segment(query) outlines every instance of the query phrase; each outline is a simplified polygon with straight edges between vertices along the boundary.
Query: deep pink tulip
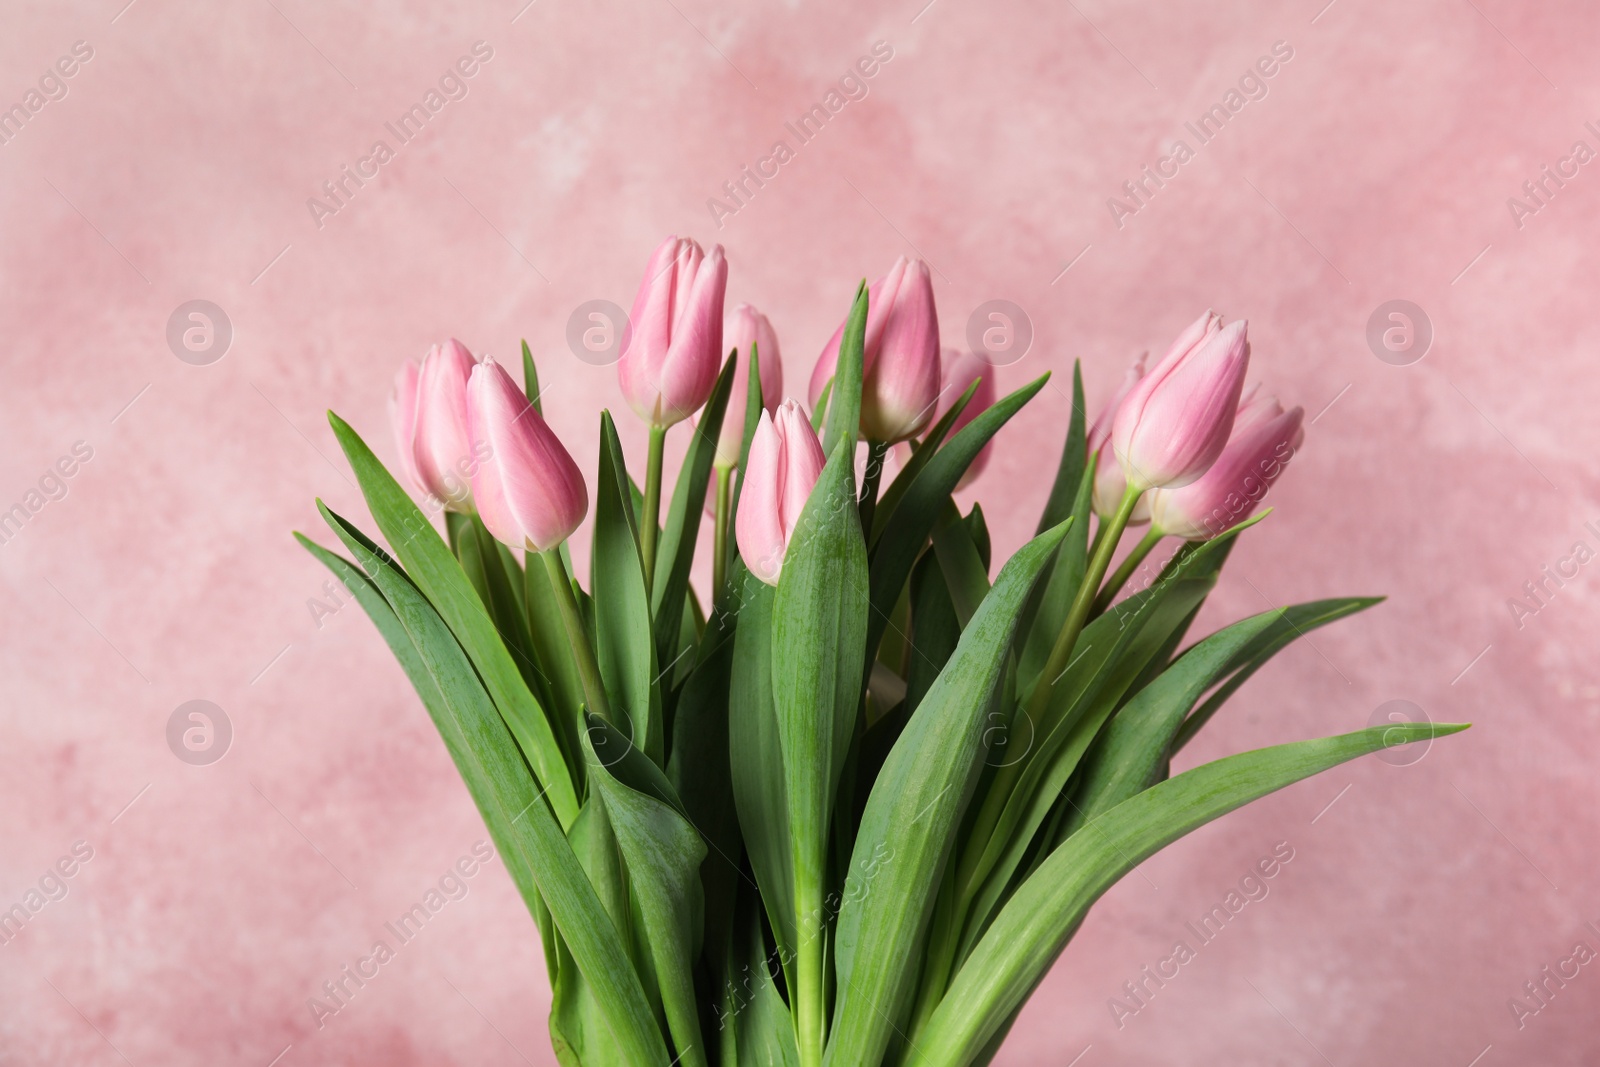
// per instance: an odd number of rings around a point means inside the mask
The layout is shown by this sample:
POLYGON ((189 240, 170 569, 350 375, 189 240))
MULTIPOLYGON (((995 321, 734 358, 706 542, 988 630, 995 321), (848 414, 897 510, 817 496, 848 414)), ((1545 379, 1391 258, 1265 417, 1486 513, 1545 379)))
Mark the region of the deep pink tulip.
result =
POLYGON ((1161 362, 1133 387, 1119 408, 1112 427, 1111 442, 1129 484, 1140 491, 1161 487, 1176 488, 1194 482, 1214 463, 1226 444, 1232 428, 1249 356, 1246 323, 1241 320, 1222 328, 1220 316, 1208 312, 1181 335, 1161 362))
POLYGON ((732 388, 718 441, 715 463, 719 466, 731 468, 737 465, 743 441, 745 412, 748 393, 748 361, 751 344, 755 345, 758 355, 763 407, 770 412, 775 410, 782 396, 783 375, 777 338, 767 317, 749 304, 742 303, 726 315, 723 328, 723 345, 738 352, 732 388))
POLYGON ((474 508, 470 483, 474 463, 467 429, 466 402, 467 385, 476 362, 461 342, 454 339, 430 349, 418 372, 415 409, 411 429, 413 473, 419 489, 443 502, 446 509, 470 514, 474 508))
POLYGON ((631 335, 618 365, 619 382, 625 398, 640 418, 657 427, 668 427, 689 416, 704 404, 714 386, 722 358, 723 307, 728 269, 721 245, 713 246, 708 256, 694 240, 669 237, 657 248, 648 265, 631 311, 631 335))
POLYGON ((1190 540, 1204 540, 1218 535, 1249 516, 1286 467, 1303 441, 1303 408, 1296 407, 1286 413, 1275 398, 1253 394, 1240 409, 1231 436, 1220 457, 1198 480, 1180 488, 1157 489, 1150 494, 1152 521, 1160 532, 1190 540))
POLYGON ((774 416, 764 411, 751 444, 735 524, 736 542, 743 561, 753 574, 768 585, 777 585, 789 540, 812 490, 826 463, 822 447, 805 413, 793 399, 783 401, 774 416))
MULTIPOLYGON (((1109 403, 1099 414, 1087 433, 1087 448, 1090 455, 1098 453, 1094 484, 1092 490, 1092 508, 1100 518, 1107 519, 1116 512, 1126 489, 1127 481, 1110 443, 1113 422, 1122 403, 1145 374, 1147 352, 1141 354, 1129 368, 1109 403)), ((1133 524, 1141 524, 1149 520, 1148 497, 1141 497, 1129 521, 1133 524)))
MULTIPOLYGON (((995 402, 997 393, 995 367, 980 355, 945 347, 941 356, 942 380, 937 416, 942 419, 975 380, 979 384, 971 400, 954 422, 946 439, 952 437, 995 402)), ((982 448, 961 478, 957 488, 965 487, 978 477, 988 464, 993 445, 992 440, 982 448)))
POLYGON ((398 371, 389 403, 389 415, 401 468, 409 482, 421 491, 425 491, 414 457, 414 436, 419 375, 419 367, 416 361, 407 359, 398 371))
POLYGON ((494 361, 484 361, 473 370, 468 395, 468 422, 475 453, 483 456, 471 480, 480 518, 493 536, 510 547, 541 551, 556 547, 574 531, 587 513, 587 495, 584 480, 575 462, 518 385, 494 361))
MULTIPOLYGON (((902 255, 887 274, 869 286, 863 353, 863 382, 860 421, 860 432, 869 440, 892 443, 916 436, 934 415, 941 383, 937 316, 928 265, 920 260, 908 260, 902 255)), ((845 323, 841 323, 816 363, 809 384, 809 401, 815 407, 824 387, 835 372, 845 323)))

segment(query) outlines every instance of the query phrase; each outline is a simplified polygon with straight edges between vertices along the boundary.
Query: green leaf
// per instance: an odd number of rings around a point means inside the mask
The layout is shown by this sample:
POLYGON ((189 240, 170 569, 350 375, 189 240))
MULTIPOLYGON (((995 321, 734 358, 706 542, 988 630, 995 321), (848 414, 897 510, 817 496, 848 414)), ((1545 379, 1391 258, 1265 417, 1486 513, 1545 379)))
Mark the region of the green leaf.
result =
POLYGON ((1086 572, 1089 542, 1088 537, 1094 479, 1093 466, 1083 465, 1077 492, 1071 503, 1072 529, 1049 568, 1049 576, 1030 601, 1031 612, 1024 612, 1023 624, 1025 636, 1019 661, 1019 687, 1025 692, 1031 689, 1048 660, 1051 649, 1063 626, 1086 572))
POLYGON ((731 777, 738 819, 768 919, 774 931, 785 969, 794 958, 796 940, 790 836, 785 798, 785 772, 773 693, 772 613, 775 590, 742 568, 742 594, 738 603, 728 712, 731 777))
MULTIPOLYGON (((974 943, 1004 899, 1029 846, 1089 746, 1134 681, 1171 632, 1210 589, 1215 578, 1198 579, 1174 579, 1121 603, 1083 630, 1072 666, 1055 692, 1045 718, 1032 725, 1025 757, 1002 765, 980 812, 978 826, 992 828, 986 837, 979 832, 968 842, 957 880, 963 910, 970 904, 958 958, 974 943)), ((1027 732, 1014 722, 1007 737, 1023 737, 1027 732)))
POLYGON ((628 882, 640 912, 668 1024, 680 1062, 691 1067, 704 1067, 707 1061, 701 1036, 692 969, 702 944, 704 904, 699 873, 708 852, 698 831, 688 820, 663 772, 620 731, 596 715, 590 715, 586 744, 591 778, 597 785, 626 864, 628 882))
POLYGON ((871 610, 866 648, 870 657, 874 655, 886 621, 946 501, 978 452, 998 431, 1048 381, 1048 373, 997 402, 975 418, 932 457, 904 495, 874 547, 871 563, 871 610))
MULTIPOLYGON (((558 969, 552 979, 552 1005, 549 1023, 553 1046, 562 1064, 572 1067, 629 1067, 612 1040, 603 1008, 564 944, 559 945, 558 969)), ((636 954, 626 880, 617 841, 597 790, 591 793, 567 833, 568 841, 615 928, 614 935, 631 958, 636 954)))
POLYGON ((915 445, 911 457, 899 471, 879 502, 875 514, 869 547, 875 544, 886 525, 889 517, 922 470, 936 453, 953 425, 971 401, 981 383, 975 380, 951 407, 915 445))
POLYGON ((753 894, 741 894, 741 906, 735 920, 742 931, 729 970, 734 979, 725 986, 725 998, 719 1021, 719 1025, 736 1033, 732 1058, 723 1060, 722 1067, 800 1067, 793 1017, 774 983, 768 966, 767 951, 753 894))
POLYGON ((1036 538, 1009 560, 961 638, 954 654, 910 720, 873 786, 858 832, 836 934, 837 1018, 824 1062, 833 1067, 878 1063, 914 991, 919 967, 918 954, 942 872, 950 856, 957 827, 980 772, 984 755, 982 722, 998 694, 1019 611, 1043 565, 1066 531, 1065 525, 1036 538), (863 869, 883 863, 870 885, 864 883, 863 869))
POLYGON ((1058 524, 1070 514, 1076 514, 1075 502, 1087 467, 1086 410, 1080 360, 1075 360, 1073 374, 1072 409, 1055 479, 1037 529, 1039 533, 1058 524))
POLYGON ((570 824, 579 809, 576 793, 551 725, 524 680, 483 605, 442 538, 419 509, 350 426, 330 411, 329 421, 351 465, 375 520, 412 580, 438 612, 472 662, 495 704, 542 784, 563 827, 570 824))
POLYGON ((673 492, 658 550, 651 604, 659 664, 673 664, 678 654, 679 626, 717 443, 732 387, 737 356, 736 352, 727 359, 705 406, 693 428, 693 436, 673 492))
POLYGON ((918 1037, 911 1063, 919 1067, 963 1067, 974 1062, 998 1026, 1038 984, 1095 901, 1121 877, 1158 850, 1187 833, 1258 798, 1344 762, 1390 745, 1445 736, 1467 727, 1453 724, 1406 724, 1375 727, 1335 737, 1291 743, 1237 755, 1198 767, 1139 793, 1106 812, 1060 846, 1015 894, 957 975, 925 1031, 918 1037))
POLYGON ((653 684, 656 674, 655 653, 643 567, 619 439, 609 413, 603 411, 593 530, 592 581, 597 659, 614 714, 625 717, 636 743, 658 764, 663 761, 664 735, 659 712, 659 695, 653 684))
POLYGON ((949 522, 933 533, 933 547, 944 576, 960 625, 966 626, 990 590, 987 569, 964 521, 949 522))
POLYGON ((416 651, 418 660, 441 696, 436 723, 509 869, 516 863, 528 870, 561 935, 604 1009, 615 1043, 625 1050, 631 1062, 666 1065, 668 1056, 632 964, 617 941, 616 930, 545 801, 548 794, 535 782, 511 733, 481 684, 475 668, 433 607, 406 577, 372 551, 345 522, 323 507, 324 516, 383 594, 416 651))
MULTIPOLYGON (((750 448, 764 408, 764 399, 760 379, 758 345, 753 341, 748 357, 747 390, 738 467, 738 475, 733 486, 730 502, 730 514, 736 517, 750 448)), ((730 552, 737 556, 736 538, 729 536, 730 552)))
POLYGON ((536 367, 527 341, 522 338, 521 349, 525 382, 524 387, 526 397, 535 410, 542 416, 543 412, 541 400, 541 392, 536 367))
MULTIPOLYGON (((550 702, 547 706, 560 734, 575 755, 581 757, 581 736, 584 731, 582 709, 585 700, 581 680, 546 567, 530 556, 529 562, 535 564, 524 569, 524 601, 528 615, 531 643, 546 682, 550 702)), ((575 772, 582 772, 582 758, 576 758, 572 765, 575 772)))
POLYGON ((1235 654, 1281 623, 1283 612, 1275 609, 1233 624, 1199 642, 1122 706, 1100 732, 1090 753, 1082 760, 1076 798, 1066 819, 1065 834, 1152 784, 1158 769, 1165 764, 1171 740, 1202 693, 1216 683, 1235 654))
MULTIPOLYGON (((794 909, 809 922, 821 923, 831 811, 854 735, 864 680, 864 644, 867 625, 867 562, 854 489, 854 450, 850 439, 841 439, 821 474, 791 534, 773 604, 771 639, 772 693, 780 746, 795 887, 794 909)), ((810 940, 821 932, 796 925, 801 964, 822 946, 810 940)))
POLYGON ((846 451, 853 463, 858 436, 864 367, 864 336, 868 310, 868 288, 864 278, 859 284, 842 336, 831 388, 831 397, 827 402, 827 421, 823 440, 824 454, 831 457, 841 442, 847 442, 846 451))
POLYGON ((1309 631, 1380 603, 1383 597, 1329 598, 1284 608, 1281 622, 1235 655, 1226 666, 1224 673, 1233 672, 1231 677, 1195 711, 1185 721, 1171 745, 1171 755, 1181 750, 1210 719, 1226 700, 1279 651, 1309 631))

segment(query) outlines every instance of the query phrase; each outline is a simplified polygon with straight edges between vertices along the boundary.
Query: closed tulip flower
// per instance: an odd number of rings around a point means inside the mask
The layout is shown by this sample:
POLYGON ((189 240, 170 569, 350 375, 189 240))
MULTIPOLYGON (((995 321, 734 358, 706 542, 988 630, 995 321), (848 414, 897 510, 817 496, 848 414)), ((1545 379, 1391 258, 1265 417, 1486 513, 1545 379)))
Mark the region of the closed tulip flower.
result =
POLYGON ((474 510, 470 481, 475 464, 467 429, 466 398, 468 382, 476 363, 464 344, 453 339, 430 349, 419 370, 415 390, 415 406, 410 426, 411 464, 407 472, 413 474, 419 488, 442 501, 447 509, 469 514, 474 510))
POLYGON ((587 513, 587 494, 582 475, 571 456, 510 376, 492 360, 475 367, 468 392, 468 422, 472 443, 484 455, 471 480, 480 519, 495 538, 511 547, 543 552, 556 547, 574 531, 587 513))
POLYGON ((1161 533, 1191 540, 1205 540, 1218 535, 1249 516, 1282 473, 1303 441, 1303 410, 1298 406, 1286 412, 1275 398, 1253 396, 1240 408, 1231 436, 1220 457, 1198 480, 1180 488, 1159 489, 1150 494, 1152 523, 1161 533))
MULTIPOLYGON (((941 355, 942 384, 937 414, 941 419, 975 381, 979 384, 971 400, 954 422, 946 439, 956 434, 980 414, 993 405, 996 399, 995 367, 977 354, 946 348, 941 355)), ((992 440, 982 448, 964 473, 957 487, 962 488, 977 478, 988 464, 993 445, 992 440)))
MULTIPOLYGON (((870 286, 863 347, 863 377, 859 430, 870 441, 893 443, 915 437, 931 419, 938 401, 941 382, 937 315, 927 263, 900 257, 888 273, 870 286)), ((841 323, 819 358, 809 382, 809 399, 814 407, 836 368, 845 324, 841 323)))
POLYGON ((723 345, 739 352, 731 392, 718 441, 715 462, 718 467, 731 468, 737 466, 743 441, 746 401, 748 394, 748 357, 753 344, 758 354, 760 383, 764 409, 772 412, 781 400, 783 375, 777 338, 767 317, 749 304, 741 304, 727 315, 723 328, 723 345))
POLYGON ((750 448, 735 524, 735 535, 740 554, 750 571, 768 585, 777 585, 789 539, 826 462, 822 447, 804 411, 791 398, 780 405, 775 415, 763 412, 750 448))
POLYGON ((1112 427, 1111 442, 1130 486, 1140 491, 1161 487, 1176 488, 1194 482, 1214 463, 1228 442, 1250 353, 1244 320, 1222 327, 1220 317, 1209 311, 1182 334, 1159 364, 1135 385, 1119 408, 1112 427))
POLYGON ((618 365, 619 381, 624 397, 640 418, 655 427, 668 427, 688 417, 705 403, 714 385, 720 367, 727 266, 721 245, 713 246, 708 256, 694 240, 670 237, 657 248, 648 265, 631 311, 631 335, 618 365))
MULTIPOLYGON (((1126 490, 1127 481, 1113 449, 1109 447, 1112 425, 1122 402, 1145 375, 1145 364, 1149 353, 1142 353, 1129 368, 1110 402, 1099 414, 1087 433, 1087 450, 1092 455, 1099 452, 1092 494, 1092 509, 1102 520, 1111 517, 1116 511, 1126 490)), ((1147 498, 1141 497, 1130 518, 1130 524, 1140 524, 1149 520, 1149 506, 1147 498)))
POLYGON ((415 460, 413 448, 419 375, 419 367, 416 361, 408 358, 397 373, 388 408, 391 425, 402 470, 410 482, 420 490, 425 491, 415 460))

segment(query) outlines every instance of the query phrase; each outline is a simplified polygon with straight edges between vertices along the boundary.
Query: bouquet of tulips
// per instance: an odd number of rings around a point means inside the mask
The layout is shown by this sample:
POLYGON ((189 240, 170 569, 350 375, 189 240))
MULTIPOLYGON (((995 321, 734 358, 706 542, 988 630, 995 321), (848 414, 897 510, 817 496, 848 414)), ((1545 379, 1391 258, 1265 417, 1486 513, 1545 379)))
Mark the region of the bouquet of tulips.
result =
POLYGON ((564 544, 590 510, 584 475, 542 418, 535 362, 523 343, 523 383, 452 341, 400 372, 392 412, 403 473, 425 499, 420 507, 347 423, 329 415, 387 547, 319 504, 348 558, 300 538, 356 595, 400 662, 453 758, 538 929, 553 988, 550 1036, 564 1065, 957 1066, 989 1062, 1027 999, 1103 892, 1164 845, 1254 799, 1362 754, 1463 729, 1443 724, 1396 724, 1234 755, 1172 775, 1172 759, 1249 677, 1297 635, 1372 605, 1374 598, 1328 599, 1261 613, 1186 644, 1186 634, 1237 539, 1301 442, 1301 413, 1255 391, 1241 398, 1249 355, 1245 324, 1202 315, 1148 373, 1136 363, 1114 403, 1088 427, 1079 372, 1063 450, 1037 534, 991 576, 991 541, 979 506, 962 515, 951 494, 981 463, 990 440, 1046 384, 1043 377, 998 400, 984 359, 941 352, 928 267, 905 259, 856 298, 810 378, 810 413, 781 393, 777 345, 767 320, 746 306, 723 318, 727 270, 722 249, 669 238, 649 261, 618 370, 623 396, 650 428, 642 490, 631 475, 610 413, 602 412, 587 589, 564 544), (663 442, 667 429, 692 417, 692 438, 663 515, 663 442), (1131 593, 1123 587, 1163 536, 1182 542, 1153 580, 1131 593), (691 567, 710 497, 712 585, 692 589, 691 567), (1112 572, 1127 526, 1150 528, 1112 572), (882 477, 892 446, 904 443, 895 477, 882 477))

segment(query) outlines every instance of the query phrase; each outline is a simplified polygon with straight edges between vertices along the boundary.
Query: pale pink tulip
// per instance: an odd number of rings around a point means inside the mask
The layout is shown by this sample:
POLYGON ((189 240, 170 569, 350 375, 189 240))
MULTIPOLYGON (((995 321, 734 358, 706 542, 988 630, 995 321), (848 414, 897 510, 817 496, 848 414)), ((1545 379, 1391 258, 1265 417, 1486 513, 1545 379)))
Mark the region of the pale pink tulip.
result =
POLYGON ((1222 328, 1220 317, 1209 312, 1182 334, 1162 361, 1134 386, 1119 408, 1112 427, 1111 442, 1129 484, 1140 491, 1161 487, 1175 488, 1195 482, 1221 454, 1232 428, 1249 357, 1246 323, 1242 320, 1222 328))
POLYGON ((419 367, 416 361, 407 359, 397 373, 389 404, 389 415, 401 468, 411 485, 426 493, 414 456, 414 437, 419 375, 419 367))
POLYGON ((623 396, 641 419, 659 428, 673 425, 703 406, 714 386, 722 356, 723 307, 728 269, 721 245, 713 246, 708 256, 694 240, 669 237, 652 255, 631 311, 631 335, 617 367, 623 396))
POLYGON ((453 339, 430 349, 421 366, 417 379, 415 413, 411 429, 413 472, 420 489, 443 502, 446 509, 470 514, 474 509, 470 481, 475 464, 467 429, 466 403, 467 385, 475 364, 473 356, 460 341, 453 339))
MULTIPOLYGON (((943 418, 974 382, 978 381, 978 387, 971 400, 956 419, 946 437, 947 441, 996 402, 995 367, 980 355, 945 347, 941 354, 942 382, 936 417, 943 418)), ((992 440, 982 448, 964 473, 956 488, 963 488, 977 478, 988 464, 993 445, 992 440)))
POLYGON ((740 304, 726 316, 723 328, 723 345, 738 352, 732 388, 717 444, 716 465, 727 468, 737 466, 742 445, 748 386, 748 358, 753 344, 758 354, 760 383, 764 409, 774 411, 782 395, 782 369, 777 338, 767 317, 749 304, 740 304))
MULTIPOLYGON (((1090 455, 1098 454, 1092 494, 1092 509, 1102 519, 1110 518, 1116 511, 1126 490, 1127 481, 1113 449, 1109 447, 1112 425, 1121 404, 1145 374, 1147 352, 1141 354, 1129 368, 1109 403, 1099 414, 1087 433, 1087 449, 1090 455)), ((1141 497, 1130 518, 1130 524, 1141 524, 1149 520, 1148 498, 1141 497)))
POLYGON ((1274 397, 1253 395, 1236 418, 1233 432, 1220 457, 1198 480, 1180 488, 1157 489, 1150 494, 1153 527, 1166 534, 1190 540, 1204 540, 1216 536, 1249 516, 1284 470, 1303 441, 1302 408, 1296 407, 1286 413, 1274 397))
MULTIPOLYGON (((890 443, 915 437, 931 419, 937 405, 940 386, 938 323, 929 270, 925 262, 900 257, 888 273, 869 287, 863 350, 863 380, 859 430, 869 440, 890 443)), ((816 363, 809 384, 809 398, 813 407, 836 368, 845 323, 841 323, 816 363)))
POLYGON ((471 479, 480 518, 494 537, 511 547, 537 551, 554 549, 574 531, 586 514, 587 496, 584 478, 569 453, 509 375, 493 361, 484 361, 473 370, 468 395, 468 420, 473 446, 483 458, 471 479))
POLYGON ((790 538, 825 463, 822 447, 805 413, 793 399, 783 401, 774 416, 763 411, 749 453, 735 524, 736 543, 744 563, 757 578, 769 585, 777 585, 790 538))

